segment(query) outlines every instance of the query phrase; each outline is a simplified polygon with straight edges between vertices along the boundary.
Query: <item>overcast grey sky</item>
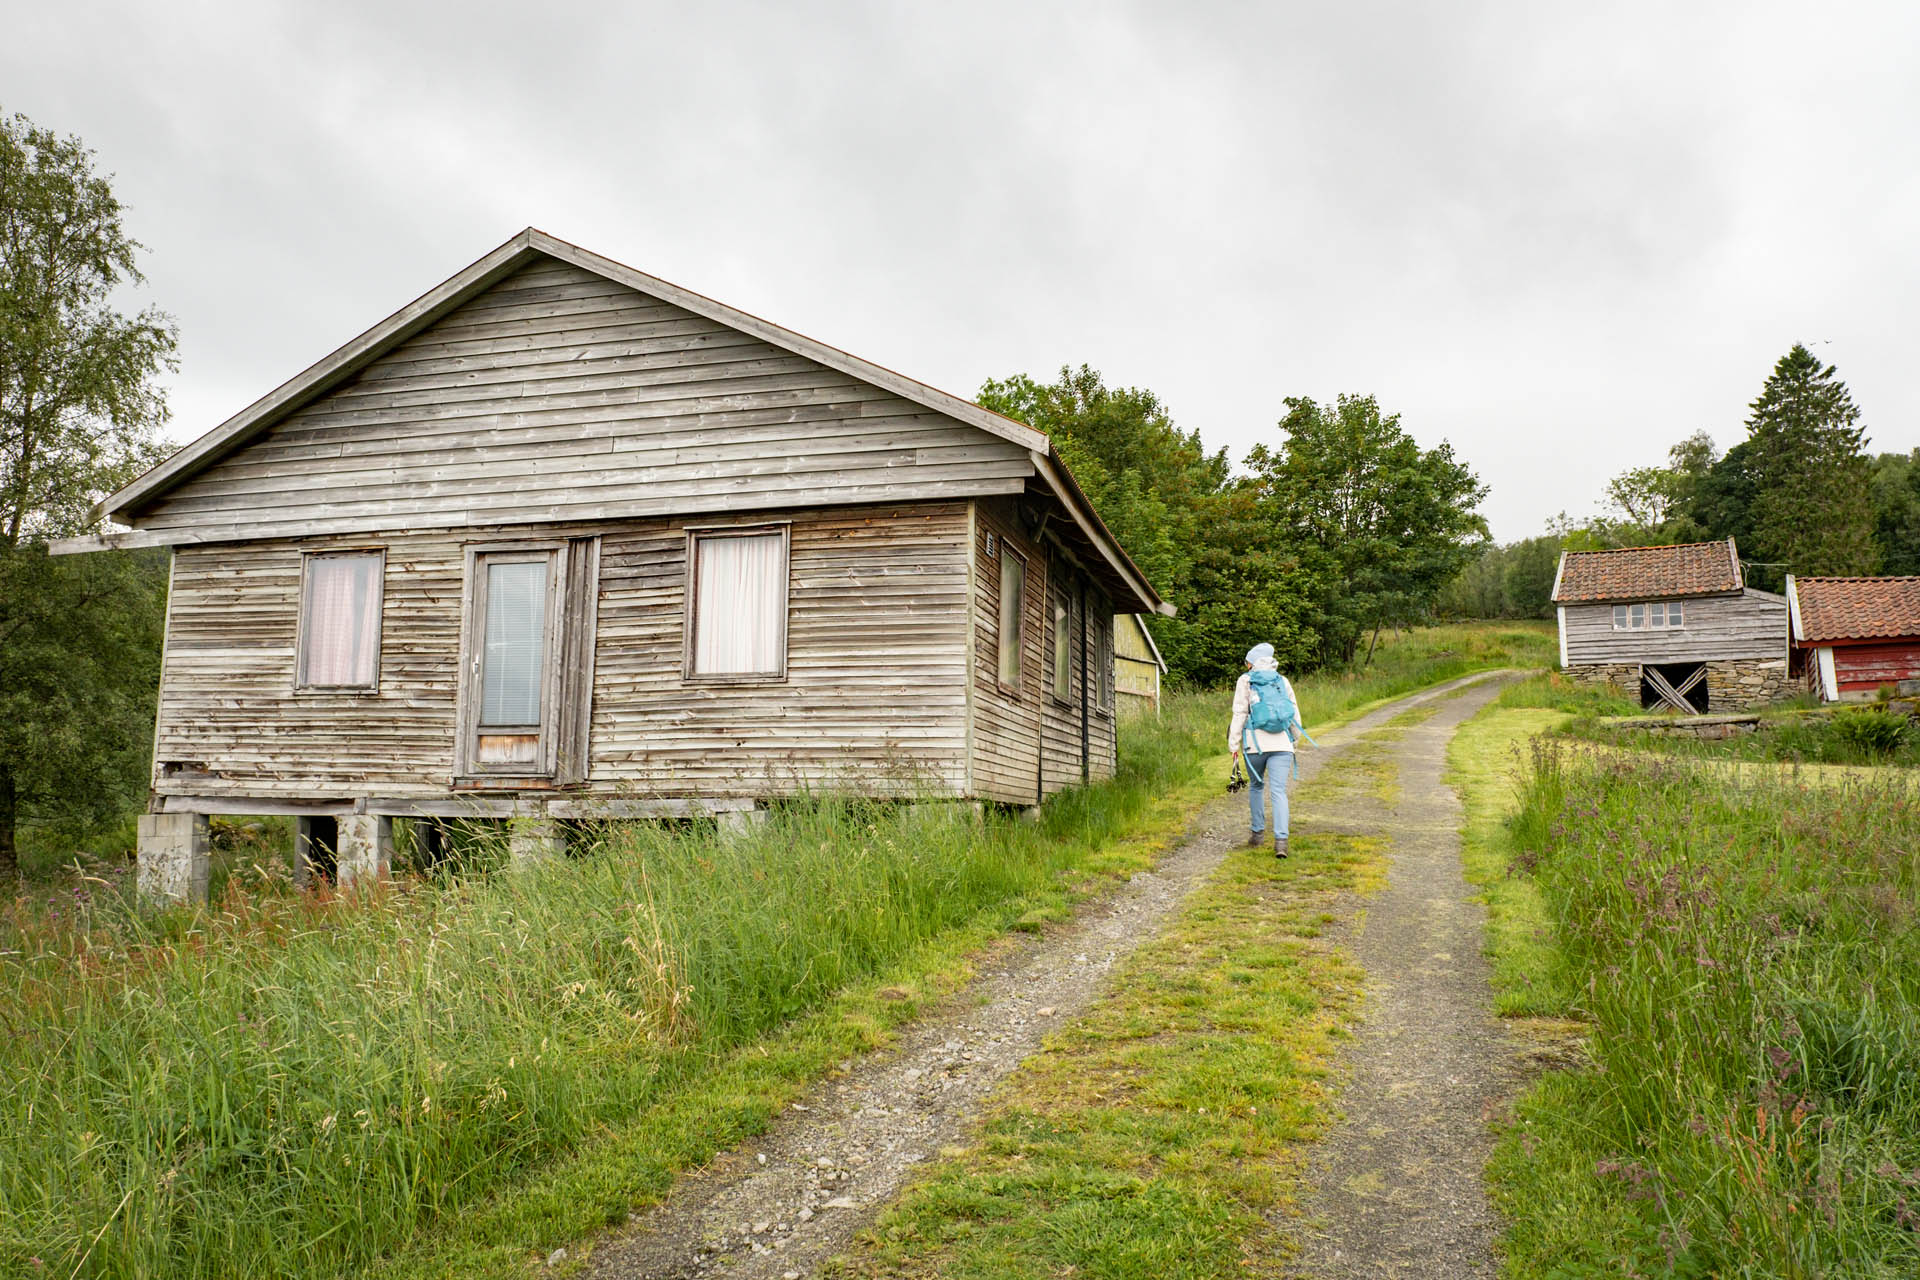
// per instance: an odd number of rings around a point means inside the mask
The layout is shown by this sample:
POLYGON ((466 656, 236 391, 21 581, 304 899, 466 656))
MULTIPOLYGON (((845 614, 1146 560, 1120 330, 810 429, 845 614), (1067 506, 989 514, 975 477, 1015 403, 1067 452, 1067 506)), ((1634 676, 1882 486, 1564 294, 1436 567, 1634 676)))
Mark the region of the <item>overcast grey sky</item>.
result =
POLYGON ((183 336, 171 434, 193 437, 529 224, 953 391, 971 396, 985 377, 1091 362, 1113 382, 1151 387, 1214 448, 1277 440, 1283 396, 1373 392, 1426 444, 1447 438, 1493 488, 1485 508, 1498 538, 1530 536, 1555 512, 1590 513, 1608 477, 1701 428, 1730 446, 1773 361, 1798 339, 1838 366, 1862 407, 1875 450, 1920 447, 1920 385, 1912 375, 1920 262, 1920 6, 1821 4, 712 4, 9 3, 0 55, 0 108, 85 139, 116 181, 146 255, 147 298, 177 316, 183 336))

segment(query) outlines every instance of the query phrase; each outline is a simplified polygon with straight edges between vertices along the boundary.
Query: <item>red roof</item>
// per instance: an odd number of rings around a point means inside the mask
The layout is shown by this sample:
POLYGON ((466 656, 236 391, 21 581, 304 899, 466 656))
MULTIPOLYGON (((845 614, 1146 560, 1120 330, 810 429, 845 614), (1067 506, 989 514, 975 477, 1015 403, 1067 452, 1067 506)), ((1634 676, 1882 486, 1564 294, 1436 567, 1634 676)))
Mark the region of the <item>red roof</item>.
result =
POLYGON ((1791 583, 1796 638, 1808 644, 1837 640, 1920 636, 1920 576, 1898 577, 1795 577, 1791 583))
POLYGON ((1557 603, 1621 601, 1740 593, 1744 586, 1733 538, 1725 541, 1564 553, 1553 599, 1557 603))

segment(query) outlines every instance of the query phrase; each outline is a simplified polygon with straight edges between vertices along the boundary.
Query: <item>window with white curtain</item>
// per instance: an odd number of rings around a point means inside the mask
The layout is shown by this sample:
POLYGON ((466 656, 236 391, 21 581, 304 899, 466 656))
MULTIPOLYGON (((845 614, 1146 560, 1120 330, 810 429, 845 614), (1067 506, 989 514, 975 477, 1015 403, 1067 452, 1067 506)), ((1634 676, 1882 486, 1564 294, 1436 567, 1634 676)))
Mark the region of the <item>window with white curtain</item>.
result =
POLYGON ((481 728, 539 726, 543 719, 542 693, 546 666, 546 641, 550 559, 545 555, 533 560, 486 559, 485 612, 483 635, 480 724, 481 728))
POLYGON ((691 541, 691 601, 687 670, 688 676, 779 678, 786 673, 788 581, 788 536, 786 528, 695 533, 691 541))
POLYGON ((297 683, 302 689, 374 691, 378 683, 384 553, 368 552, 315 554, 305 557, 297 683))

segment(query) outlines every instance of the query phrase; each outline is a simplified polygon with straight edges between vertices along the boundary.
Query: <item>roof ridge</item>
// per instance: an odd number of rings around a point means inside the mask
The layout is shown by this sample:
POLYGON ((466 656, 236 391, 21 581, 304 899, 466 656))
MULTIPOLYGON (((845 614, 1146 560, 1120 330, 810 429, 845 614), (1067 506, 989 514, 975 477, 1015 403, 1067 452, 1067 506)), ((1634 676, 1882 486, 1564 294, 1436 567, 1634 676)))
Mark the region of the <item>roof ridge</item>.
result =
POLYGON ((1622 553, 1631 551, 1674 550, 1697 547, 1720 547, 1726 545, 1727 539, 1714 539, 1704 541, 1674 544, 1645 544, 1626 547, 1585 550, 1567 550, 1566 555, 1593 555, 1622 553))

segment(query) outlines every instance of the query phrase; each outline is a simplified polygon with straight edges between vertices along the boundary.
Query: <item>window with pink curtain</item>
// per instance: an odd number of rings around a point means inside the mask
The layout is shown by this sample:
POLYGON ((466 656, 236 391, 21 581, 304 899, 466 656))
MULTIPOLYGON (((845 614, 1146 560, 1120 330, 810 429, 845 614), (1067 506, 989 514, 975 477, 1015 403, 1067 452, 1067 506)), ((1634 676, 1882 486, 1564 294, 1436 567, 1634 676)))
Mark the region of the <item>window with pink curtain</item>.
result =
POLYGON ((697 675, 779 675, 784 672, 787 619, 787 558, 785 534, 777 531, 748 534, 709 534, 696 536, 694 547, 695 564, 691 672, 697 675))
POLYGON ((302 686, 325 688, 373 688, 377 683, 381 614, 383 557, 379 552, 312 556, 307 559, 299 679, 302 686))

